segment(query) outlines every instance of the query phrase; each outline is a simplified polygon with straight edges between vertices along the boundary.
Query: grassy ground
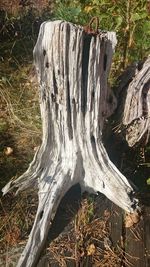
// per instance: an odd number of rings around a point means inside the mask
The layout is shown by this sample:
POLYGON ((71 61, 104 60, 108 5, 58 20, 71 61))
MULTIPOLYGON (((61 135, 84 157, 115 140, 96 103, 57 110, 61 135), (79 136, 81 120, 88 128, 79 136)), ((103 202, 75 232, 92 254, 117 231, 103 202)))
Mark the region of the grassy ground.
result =
MULTIPOLYGON (((32 73, 32 51, 34 43, 28 40, 21 40, 17 42, 3 42, 0 48, 2 56, 2 62, 0 66, 1 79, 0 80, 0 162, 0 190, 11 178, 15 178, 22 174, 27 168, 33 157, 36 147, 41 143, 41 124, 39 107, 38 102, 38 90, 36 84, 31 83, 32 73)), ((9 249, 10 247, 27 238, 33 222, 37 204, 36 193, 34 198, 31 198, 28 194, 24 193, 17 197, 15 197, 10 194, 4 198, 0 192, 0 251, 1 255, 9 249)))

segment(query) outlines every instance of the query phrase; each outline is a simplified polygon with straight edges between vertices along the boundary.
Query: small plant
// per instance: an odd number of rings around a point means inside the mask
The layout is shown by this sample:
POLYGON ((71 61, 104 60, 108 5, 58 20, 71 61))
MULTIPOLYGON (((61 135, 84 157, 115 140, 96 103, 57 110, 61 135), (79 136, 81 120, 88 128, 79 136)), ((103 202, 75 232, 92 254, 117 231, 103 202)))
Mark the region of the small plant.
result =
POLYGON ((76 23, 83 25, 87 24, 93 16, 98 16, 100 23, 100 29, 105 30, 116 31, 117 35, 118 43, 117 49, 115 55, 114 64, 113 68, 117 73, 120 72, 120 68, 123 69, 129 64, 134 61, 138 61, 142 59, 148 55, 150 47, 149 44, 150 30, 149 17, 149 13, 147 9, 147 0, 137 0, 139 1, 133 0, 124 1, 110 0, 93 0, 89 1, 77 0, 71 1, 63 0, 61 1, 56 1, 55 16, 60 19, 64 19, 76 23))

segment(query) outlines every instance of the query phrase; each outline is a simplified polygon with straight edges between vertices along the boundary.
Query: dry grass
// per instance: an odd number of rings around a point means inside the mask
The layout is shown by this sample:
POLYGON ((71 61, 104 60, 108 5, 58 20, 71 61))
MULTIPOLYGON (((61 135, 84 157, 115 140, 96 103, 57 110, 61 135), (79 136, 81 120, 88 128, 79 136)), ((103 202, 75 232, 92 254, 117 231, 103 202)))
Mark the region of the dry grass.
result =
POLYGON ((16 266, 16 262, 28 237, 32 227, 37 207, 37 194, 34 192, 32 192, 32 197, 28 194, 24 193, 16 198, 14 196, 10 195, 0 200, 0 255, 0 266, 16 266))
MULTIPOLYGON (((11 178, 15 178, 22 174, 27 168, 33 157, 36 148, 41 142, 41 124, 38 100, 38 90, 36 84, 31 82, 31 71, 32 67, 31 60, 32 55, 28 56, 28 58, 20 56, 20 61, 17 59, 9 51, 4 54, 3 60, 0 66, 1 79, 0 80, 0 161, 0 190, 11 178), (6 153, 10 147, 11 149, 11 153, 6 153), (27 59, 30 63, 26 63, 27 59)), ((11 249, 27 239, 33 223, 37 206, 37 194, 33 192, 31 198, 31 194, 23 193, 17 197, 12 194, 10 194, 5 197, 0 193, 0 266, 5 266, 7 260, 6 253, 11 249)), ((3 47, 5 53, 6 47, 5 43, 3 47)))
POLYGON ((0 182, 0 189, 6 183, 8 179, 15 175, 20 175, 27 167, 27 166, 34 154, 34 148, 41 143, 41 124, 39 107, 38 100, 38 91, 37 87, 30 82, 30 70, 33 66, 31 64, 25 65, 20 65, 15 67, 15 71, 11 65, 11 61, 5 60, 0 67, 1 76, 0 85, 0 132, 1 136, 0 141, 0 161, 1 169, 0 173, 1 177, 0 182), (10 155, 6 155, 5 150, 7 147, 11 147, 13 149, 13 153, 10 155))

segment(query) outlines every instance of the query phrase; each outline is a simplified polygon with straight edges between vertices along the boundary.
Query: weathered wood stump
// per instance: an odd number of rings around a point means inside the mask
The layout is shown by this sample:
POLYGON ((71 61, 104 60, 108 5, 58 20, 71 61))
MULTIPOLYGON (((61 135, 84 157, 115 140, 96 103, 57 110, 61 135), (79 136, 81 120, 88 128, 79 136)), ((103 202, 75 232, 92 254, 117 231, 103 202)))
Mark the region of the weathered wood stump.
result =
POLYGON ((126 141, 130 147, 140 144, 143 141, 145 145, 148 142, 150 133, 150 55, 143 63, 139 64, 135 64, 129 67, 119 78, 120 82, 118 90, 122 95, 118 97, 120 100, 120 121, 123 127, 122 128, 125 134, 126 141))
POLYGON ((91 33, 85 32, 84 28, 62 21, 56 21, 54 22, 45 22, 41 26, 37 42, 34 51, 34 59, 40 85, 40 104, 43 127, 43 140, 41 145, 27 171, 19 178, 15 181, 11 181, 3 190, 4 194, 10 190, 15 189, 19 192, 28 188, 38 183, 39 191, 39 205, 33 227, 26 246, 22 254, 17 266, 27 267, 36 266, 39 257, 47 236, 48 231, 62 197, 73 185, 79 183, 83 191, 87 191, 95 193, 100 192, 104 194, 112 201, 125 210, 132 213, 138 209, 138 202, 134 197, 133 190, 126 178, 118 170, 110 160, 104 147, 102 141, 102 132, 104 121, 113 111, 116 106, 116 101, 107 84, 107 80, 110 68, 113 53, 116 43, 116 37, 114 32, 101 32, 91 33))

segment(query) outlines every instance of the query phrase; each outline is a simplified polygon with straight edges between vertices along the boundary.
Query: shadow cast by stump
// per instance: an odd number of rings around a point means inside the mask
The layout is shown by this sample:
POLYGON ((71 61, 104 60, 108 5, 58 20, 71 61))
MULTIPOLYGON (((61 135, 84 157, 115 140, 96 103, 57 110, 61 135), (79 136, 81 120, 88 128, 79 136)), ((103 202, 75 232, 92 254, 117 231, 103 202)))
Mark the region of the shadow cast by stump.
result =
POLYGON ((47 244, 51 242, 61 233, 62 233, 65 228, 71 221, 77 213, 80 207, 81 197, 81 191, 80 186, 81 185, 77 184, 70 188, 70 189, 65 195, 59 205, 57 212, 55 216, 51 227, 48 234, 47 244))

